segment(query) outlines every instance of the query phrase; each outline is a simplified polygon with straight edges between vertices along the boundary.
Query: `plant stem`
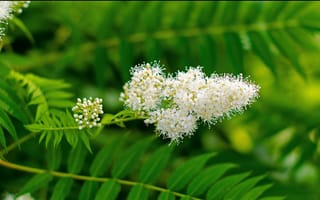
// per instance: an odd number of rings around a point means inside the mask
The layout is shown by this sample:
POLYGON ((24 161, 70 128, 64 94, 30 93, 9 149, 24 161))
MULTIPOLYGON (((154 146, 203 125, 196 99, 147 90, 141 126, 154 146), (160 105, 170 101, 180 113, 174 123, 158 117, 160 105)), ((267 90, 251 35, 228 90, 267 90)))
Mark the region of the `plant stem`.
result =
MULTIPOLYGON (((49 171, 44 169, 36 168, 20 165, 13 163, 0 159, 0 165, 4 166, 5 167, 17 170, 35 174, 48 173, 53 176, 58 177, 67 178, 71 178, 77 180, 87 181, 104 182, 112 180, 119 183, 120 184, 124 185, 133 186, 140 184, 144 187, 153 190, 161 192, 167 192, 179 197, 187 197, 188 195, 172 191, 171 191, 167 189, 152 185, 131 181, 114 178, 99 177, 95 177, 80 175, 70 173, 66 173, 57 171, 49 171)), ((190 197, 192 199, 197 200, 201 200, 200 198, 190 197)))

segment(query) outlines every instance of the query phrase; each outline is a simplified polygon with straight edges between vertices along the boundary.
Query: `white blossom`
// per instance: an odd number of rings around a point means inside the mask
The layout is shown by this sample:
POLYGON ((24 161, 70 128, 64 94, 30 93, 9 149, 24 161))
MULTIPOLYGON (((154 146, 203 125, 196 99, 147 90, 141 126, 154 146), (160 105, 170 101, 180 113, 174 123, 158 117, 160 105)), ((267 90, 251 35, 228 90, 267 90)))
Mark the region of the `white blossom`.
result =
POLYGON ((138 65, 134 67, 131 71, 132 76, 131 81, 125 84, 123 88, 124 92, 120 96, 120 100, 124 102, 125 106, 134 110, 142 112, 148 111, 153 109, 157 107, 161 100, 163 84, 164 82, 164 78, 162 74, 162 70, 160 66, 156 63, 152 66, 148 63, 146 64, 138 65))
POLYGON ((4 200, 34 200, 34 198, 29 194, 31 193, 28 193, 21 195, 17 197, 16 198, 14 194, 6 193, 3 199, 4 200))
POLYGON ((12 7, 12 5, 10 1, 0 1, 0 21, 3 22, 3 21, 8 19, 12 11, 11 5, 12 7))
POLYGON ((170 138, 172 142, 173 141, 179 142, 183 137, 187 136, 191 136, 197 128, 197 120, 195 116, 189 113, 185 110, 182 110, 178 108, 171 108, 165 109, 161 108, 161 109, 154 111, 150 113, 150 118, 146 119, 145 123, 149 124, 150 123, 155 123, 156 129, 160 135, 164 137, 165 138, 170 138))
POLYGON ((237 76, 213 74, 207 78, 201 67, 192 68, 190 66, 186 72, 178 72, 175 76, 171 75, 165 76, 160 68, 158 63, 153 65, 147 64, 139 65, 133 68, 131 73, 132 77, 130 81, 124 85, 124 93, 121 93, 120 100, 124 102, 125 106, 129 109, 136 111, 147 118, 145 124, 155 124, 156 130, 163 137, 179 142, 183 137, 193 135, 197 127, 197 122, 201 120, 210 124, 214 124, 218 120, 231 116, 232 114, 241 112, 258 97, 260 87, 243 78, 241 74, 237 76))
POLYGON ((87 98, 80 99, 80 98, 77 99, 77 103, 72 109, 73 113, 74 111, 73 117, 74 115, 75 120, 78 124, 80 130, 84 128, 91 128, 102 125, 99 123, 100 119, 99 115, 103 114, 104 112, 103 113, 102 99, 100 98, 95 98, 93 102, 92 96, 87 99, 87 98))
POLYGON ((5 29, 2 25, 6 25, 9 18, 13 16, 11 15, 15 12, 20 13, 22 12, 22 7, 27 8, 30 2, 31 1, 0 1, 0 39, 5 34, 3 33, 5 29))

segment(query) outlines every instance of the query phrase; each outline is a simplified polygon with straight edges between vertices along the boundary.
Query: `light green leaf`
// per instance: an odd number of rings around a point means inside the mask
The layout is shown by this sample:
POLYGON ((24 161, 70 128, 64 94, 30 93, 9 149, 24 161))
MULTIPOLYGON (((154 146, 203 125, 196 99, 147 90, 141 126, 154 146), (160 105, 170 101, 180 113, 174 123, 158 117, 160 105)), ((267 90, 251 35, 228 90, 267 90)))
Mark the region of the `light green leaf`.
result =
POLYGON ((116 199, 121 189, 121 185, 113 180, 109 180, 105 182, 104 182, 98 191, 96 196, 95 199, 96 200, 107 200, 105 199, 111 200, 116 199))
POLYGON ((167 185, 167 187, 171 190, 177 191, 183 188, 203 167, 207 161, 215 155, 214 153, 211 153, 207 154, 201 155, 191 159, 184 164, 177 168, 173 173, 169 179, 167 185))

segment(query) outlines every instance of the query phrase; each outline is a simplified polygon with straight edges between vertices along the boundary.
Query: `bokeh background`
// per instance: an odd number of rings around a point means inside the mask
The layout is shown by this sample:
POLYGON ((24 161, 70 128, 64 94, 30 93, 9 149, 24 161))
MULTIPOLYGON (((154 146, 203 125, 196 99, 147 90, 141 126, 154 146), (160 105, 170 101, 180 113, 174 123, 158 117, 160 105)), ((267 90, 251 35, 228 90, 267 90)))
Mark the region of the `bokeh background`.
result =
MULTIPOLYGON (((203 66, 206 73, 222 73, 243 74, 255 83, 261 86, 260 98, 243 113, 222 121, 209 128, 202 124, 193 137, 185 139, 175 150, 175 155, 188 156, 214 151, 219 153, 217 157, 219 161, 236 163, 243 169, 266 174, 276 185, 268 193, 282 194, 291 200, 320 198, 319 186, 320 158, 319 134, 320 110, 320 65, 319 52, 320 37, 316 29, 301 29, 296 35, 296 45, 283 45, 289 52, 289 57, 274 46, 272 40, 266 40, 266 44, 270 46, 271 57, 263 59, 257 53, 257 45, 264 48, 263 44, 252 43, 245 32, 251 28, 250 24, 282 22, 284 24, 305 12, 310 19, 320 19, 316 11, 320 6, 319 2, 208 2, 130 2, 99 2, 89 1, 69 2, 49 1, 45 2, 34 1, 18 17, 28 30, 9 23, 0 56, 0 63, 23 73, 32 73, 49 78, 62 79, 72 84, 72 91, 76 97, 103 97, 105 113, 116 113, 124 108, 118 99, 124 83, 130 79, 130 67, 145 62, 160 61, 165 67, 167 72, 173 73, 188 66, 203 66), (280 14, 289 12, 291 8, 290 15, 280 14)), ((153 127, 147 127, 141 122, 128 123, 128 129, 134 130, 136 134, 145 135, 154 134, 153 127)), ((110 126, 100 142, 112 135, 121 134, 123 129, 110 126)), ((282 26, 274 28, 270 25, 271 29, 290 32, 290 27, 282 26)), ((18 183, 13 174, 8 174, 13 177, 11 185, 18 183)))

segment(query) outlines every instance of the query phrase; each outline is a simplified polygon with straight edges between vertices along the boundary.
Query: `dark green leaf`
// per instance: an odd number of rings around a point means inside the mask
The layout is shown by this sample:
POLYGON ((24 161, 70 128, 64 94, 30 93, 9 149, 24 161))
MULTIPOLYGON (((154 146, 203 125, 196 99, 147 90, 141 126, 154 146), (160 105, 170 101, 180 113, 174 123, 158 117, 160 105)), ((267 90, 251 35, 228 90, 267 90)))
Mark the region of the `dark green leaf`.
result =
POLYGON ((177 168, 173 173, 169 179, 167 185, 167 187, 171 190, 177 191, 183 188, 203 167, 207 161, 215 155, 214 153, 211 153, 207 154, 201 155, 191 159, 184 164, 177 168))
POLYGON ((242 174, 231 175, 233 176, 228 176, 220 180, 213 185, 209 190, 206 195, 206 199, 210 200, 211 199, 219 199, 223 197, 232 187, 240 182, 250 174, 248 173, 240 173, 242 174))
POLYGON ((99 183, 97 182, 90 181, 86 181, 83 185, 80 192, 79 196, 79 200, 90 200, 96 195, 96 191, 98 190, 99 183))
POLYGON ((53 200, 61 200, 66 199, 71 189, 73 183, 73 179, 69 178, 61 178, 56 184, 54 188, 53 193, 50 199, 53 200))
POLYGON ((54 147, 56 146, 50 145, 49 145, 47 149, 47 158, 48 168, 51 170, 55 170, 59 169, 60 165, 61 165, 62 157, 62 151, 60 146, 54 147))
POLYGON ((268 33, 273 42, 278 49, 280 53, 290 61, 298 73, 304 77, 306 76, 304 71, 300 64, 298 59, 299 55, 300 54, 296 51, 296 47, 292 42, 288 36, 288 35, 283 32, 284 31, 272 30, 274 31, 269 31, 268 33))
POLYGON ((258 197, 262 195, 261 194, 272 186, 271 184, 267 184, 269 185, 264 185, 256 187, 252 189, 244 195, 242 196, 240 200, 248 200, 246 199, 254 200, 258 198, 258 197))
POLYGON ((172 193, 168 192, 161 192, 161 193, 158 197, 157 199, 160 200, 175 200, 176 199, 174 195, 172 193))
POLYGON ((31 32, 30 31, 24 23, 20 19, 16 17, 12 17, 11 20, 26 36, 33 45, 35 42, 31 32))
POLYGON ((80 138, 82 141, 87 150, 91 153, 92 153, 92 150, 90 144, 89 138, 87 134, 83 132, 79 132, 81 133, 78 133, 80 138))
POLYGON ((107 200, 105 199, 111 200, 116 199, 121 189, 121 185, 113 180, 109 180, 105 182, 104 182, 98 191, 96 196, 95 199, 96 200, 107 200))
POLYGON ((158 176, 161 171, 167 164, 169 160, 172 149, 172 147, 167 146, 163 146, 155 152, 153 154, 149 159, 146 164, 144 164, 141 170, 139 180, 143 183, 152 183, 158 176))
POLYGON ((65 137, 68 143, 74 148, 77 146, 79 138, 78 133, 77 133, 73 131, 71 132, 67 132, 69 133, 65 134, 65 137))
POLYGON ((116 148, 118 144, 117 141, 119 140, 114 140, 116 141, 113 141, 104 146, 104 148, 100 150, 94 159, 90 167, 90 174, 93 176, 100 176, 106 171, 108 167, 111 162, 113 153, 116 148))
POLYGON ((3 130, 0 126, 0 143, 4 148, 8 147, 6 145, 6 138, 4 134, 3 130))
POLYGON ((129 70, 133 65, 133 51, 134 51, 132 46, 129 42, 125 40, 121 40, 119 50, 120 59, 119 62, 120 70, 122 77, 123 80, 126 81, 129 79, 129 70))
POLYGON ((118 178, 122 178, 124 177, 133 170, 138 158, 139 158, 144 151, 149 145, 153 138, 149 138, 138 142, 126 150, 123 155, 121 155, 119 159, 116 162, 112 170, 112 176, 118 178))
POLYGON ((12 122, 9 117, 4 111, 0 110, 0 126, 4 127, 12 137, 13 139, 17 140, 18 138, 15 128, 12 122))
POLYGON ((79 173, 82 168, 83 165, 86 157, 87 152, 84 147, 83 145, 79 145, 82 143, 79 143, 76 148, 73 148, 70 153, 68 159, 68 164, 67 169, 68 167, 68 172, 73 173, 79 173))
POLYGON ((260 57, 260 58, 272 72, 275 75, 277 75, 276 68, 273 55, 267 42, 266 39, 261 33, 257 32, 248 32, 248 36, 250 40, 253 52, 258 56, 260 57))
POLYGON ((238 199, 245 195, 254 185, 262 179, 265 177, 263 176, 257 176, 259 177, 254 177, 246 180, 240 183, 230 190, 224 197, 224 198, 229 199, 238 199))
POLYGON ((18 196, 26 193, 30 193, 39 189, 43 187, 52 180, 52 176, 50 174, 46 173, 41 173, 36 175, 32 178, 22 187, 17 195, 18 196))
POLYGON ((229 32, 224 34, 224 38, 225 40, 226 46, 229 56, 230 61, 233 67, 237 73, 239 73, 244 72, 243 55, 243 51, 241 42, 239 37, 238 34, 229 32))
POLYGON ((228 170, 236 166, 233 164, 217 164, 219 165, 215 165, 208 168, 203 171, 196 176, 194 178, 190 184, 188 186, 187 190, 187 194, 194 196, 198 196, 204 193, 208 188, 228 170))
POLYGON ((144 187, 142 186, 144 185, 138 184, 136 185, 132 188, 131 189, 128 195, 127 200, 144 200, 148 199, 148 192, 149 190, 144 187))
POLYGON ((275 196, 277 197, 265 197, 258 200, 283 200, 287 198, 283 197, 279 197, 275 196))

